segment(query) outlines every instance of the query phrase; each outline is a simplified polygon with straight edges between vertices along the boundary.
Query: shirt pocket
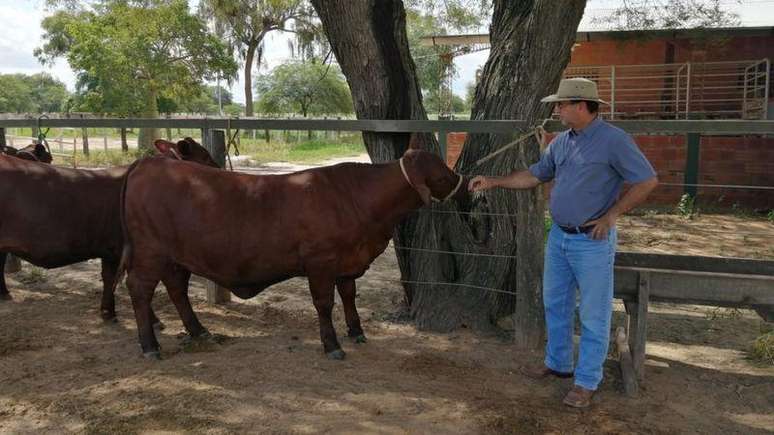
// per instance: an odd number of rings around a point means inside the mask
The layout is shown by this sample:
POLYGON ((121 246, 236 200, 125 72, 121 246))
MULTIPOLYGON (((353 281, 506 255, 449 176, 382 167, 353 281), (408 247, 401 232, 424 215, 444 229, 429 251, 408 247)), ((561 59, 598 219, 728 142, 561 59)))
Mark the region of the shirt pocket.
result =
POLYGON ((601 193, 604 189, 606 182, 609 178, 611 168, 609 164, 606 160, 598 159, 587 159, 576 162, 573 169, 574 174, 580 190, 593 194, 601 193))

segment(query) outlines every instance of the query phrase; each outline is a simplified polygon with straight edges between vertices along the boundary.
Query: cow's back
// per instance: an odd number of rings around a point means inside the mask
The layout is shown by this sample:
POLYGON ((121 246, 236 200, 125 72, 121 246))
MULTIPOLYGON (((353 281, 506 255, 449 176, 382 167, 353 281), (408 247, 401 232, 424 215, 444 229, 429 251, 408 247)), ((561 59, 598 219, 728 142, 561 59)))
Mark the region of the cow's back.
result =
POLYGON ((127 168, 94 171, 60 168, 5 156, 0 156, 0 216, 0 250, 11 252, 35 264, 46 267, 56 267, 87 259, 119 254, 122 243, 119 219, 119 199, 122 177, 127 168))

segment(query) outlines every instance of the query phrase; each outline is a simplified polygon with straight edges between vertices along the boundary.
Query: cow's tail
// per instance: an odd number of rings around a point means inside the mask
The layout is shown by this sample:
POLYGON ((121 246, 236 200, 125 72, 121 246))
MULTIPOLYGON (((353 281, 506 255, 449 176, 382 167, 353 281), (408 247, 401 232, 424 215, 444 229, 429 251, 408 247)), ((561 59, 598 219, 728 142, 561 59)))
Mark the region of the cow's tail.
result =
POLYGON ((131 266, 132 245, 126 221, 126 209, 125 205, 127 188, 130 176, 133 171, 142 160, 137 160, 129 167, 123 179, 120 195, 119 210, 120 222, 123 239, 123 245, 120 259, 112 286, 112 291, 114 295, 118 284, 124 279, 124 275, 131 266))

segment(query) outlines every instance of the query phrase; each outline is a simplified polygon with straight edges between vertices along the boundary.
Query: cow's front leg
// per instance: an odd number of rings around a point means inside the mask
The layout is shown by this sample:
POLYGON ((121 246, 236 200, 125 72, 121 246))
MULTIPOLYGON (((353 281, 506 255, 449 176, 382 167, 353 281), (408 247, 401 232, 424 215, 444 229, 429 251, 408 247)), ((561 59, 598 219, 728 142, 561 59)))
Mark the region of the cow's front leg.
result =
POLYGON ((130 272, 127 280, 127 284, 132 302, 138 329, 139 340, 144 356, 150 359, 160 359, 160 347, 153 330, 153 320, 154 316, 151 309, 151 303, 155 288, 159 280, 154 280, 142 279, 138 277, 134 273, 130 272))
POLYGON ((168 295, 175 306, 184 325, 191 338, 209 338, 210 335, 206 328, 200 323, 192 308, 188 295, 189 283, 191 274, 188 270, 181 267, 172 266, 162 281, 167 289, 168 295))
POLYGON ((332 321, 332 311, 334 303, 334 291, 335 279, 327 273, 314 274, 310 273, 309 278, 309 285, 314 305, 317 311, 320 329, 320 335, 324 350, 328 358, 338 360, 344 359, 345 355, 337 339, 335 330, 332 321))
POLYGON ((356 343, 364 343, 367 341, 361 326, 360 318, 357 312, 355 301, 356 297, 356 284, 354 279, 340 279, 335 283, 342 301, 346 320, 348 328, 348 336, 356 341, 356 343))

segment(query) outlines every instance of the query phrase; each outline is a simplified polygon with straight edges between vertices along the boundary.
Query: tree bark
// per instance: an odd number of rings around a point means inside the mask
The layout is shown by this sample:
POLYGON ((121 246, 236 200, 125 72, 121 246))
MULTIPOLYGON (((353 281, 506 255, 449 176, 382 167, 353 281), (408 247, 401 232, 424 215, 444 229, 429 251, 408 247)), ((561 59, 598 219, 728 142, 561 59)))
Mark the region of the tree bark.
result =
POLYGON ((245 60, 244 72, 245 88, 245 117, 252 117, 254 113, 253 95, 252 88, 252 78, 251 73, 254 60, 255 52, 258 46, 258 42, 253 44, 248 44, 245 60))
MULTIPOLYGON (((431 206, 406 219, 394 232, 394 241, 402 278, 408 281, 452 283, 457 285, 404 284, 406 299, 418 328, 447 331, 466 326, 479 330, 492 330, 498 318, 516 312, 516 342, 523 347, 534 348, 542 346, 544 333, 541 296, 544 210, 541 191, 519 192, 496 190, 488 192, 468 204, 454 203, 431 206), (480 257, 410 251, 400 247, 505 255, 516 258, 480 257), (513 292, 517 295, 483 291, 463 285, 481 286, 513 292), (470 212, 474 214, 431 213, 432 210, 470 212), (509 214, 513 217, 482 215, 480 211, 509 214)), ((555 91, 569 57, 586 1, 546 0, 522 1, 496 0, 494 6, 491 33, 492 48, 476 93, 471 119, 523 119, 534 125, 550 115, 551 107, 539 103, 540 98, 555 91)), ((400 0, 350 2, 346 0, 312 0, 334 52, 351 89, 355 110, 359 119, 426 119, 414 64, 409 53, 405 25, 405 11, 400 0)), ((477 168, 475 162, 524 132, 515 132, 511 137, 481 134, 469 136, 455 170, 465 174, 505 174, 537 161, 540 147, 533 139, 477 168)), ((408 147, 409 136, 405 134, 381 134, 364 132, 364 141, 372 161, 381 162, 399 158, 408 147)), ((432 135, 422 134, 415 137, 412 144, 439 153, 438 143, 432 135)))
POLYGON ((120 131, 121 143, 121 148, 124 153, 128 152, 127 133, 126 129, 121 127, 120 131))
MULTIPOLYGON (((153 142, 160 137, 158 128, 140 128, 138 136, 138 149, 149 153, 153 146, 153 142)), ((150 88, 146 96, 145 108, 143 112, 142 116, 146 118, 158 118, 159 113, 157 102, 158 92, 157 90, 150 88)))

